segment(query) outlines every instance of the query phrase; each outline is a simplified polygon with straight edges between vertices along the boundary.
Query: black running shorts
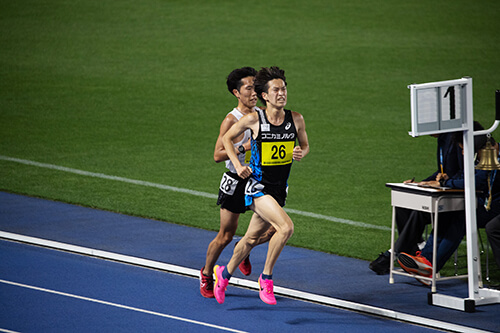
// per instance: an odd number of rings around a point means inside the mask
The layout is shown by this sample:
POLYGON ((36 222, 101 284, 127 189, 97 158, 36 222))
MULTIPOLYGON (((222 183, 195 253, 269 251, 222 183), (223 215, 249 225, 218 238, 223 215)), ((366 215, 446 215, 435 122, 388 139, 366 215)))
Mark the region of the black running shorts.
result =
POLYGON ((245 205, 245 197, 244 192, 246 184, 248 179, 241 179, 237 174, 227 171, 223 176, 221 181, 217 203, 222 208, 226 209, 234 213, 245 213, 248 209, 245 205))

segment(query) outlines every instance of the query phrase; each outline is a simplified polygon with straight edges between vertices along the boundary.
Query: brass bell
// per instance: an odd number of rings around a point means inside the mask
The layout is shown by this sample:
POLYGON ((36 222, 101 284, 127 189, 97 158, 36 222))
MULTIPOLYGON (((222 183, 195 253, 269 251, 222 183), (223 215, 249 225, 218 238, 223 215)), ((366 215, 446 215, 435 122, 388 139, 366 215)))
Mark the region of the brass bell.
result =
POLYGON ((475 168, 481 170, 500 170, 500 164, 498 161, 498 154, 496 150, 492 147, 490 140, 488 140, 486 144, 486 147, 480 150, 480 155, 481 155, 479 163, 477 164, 475 168))

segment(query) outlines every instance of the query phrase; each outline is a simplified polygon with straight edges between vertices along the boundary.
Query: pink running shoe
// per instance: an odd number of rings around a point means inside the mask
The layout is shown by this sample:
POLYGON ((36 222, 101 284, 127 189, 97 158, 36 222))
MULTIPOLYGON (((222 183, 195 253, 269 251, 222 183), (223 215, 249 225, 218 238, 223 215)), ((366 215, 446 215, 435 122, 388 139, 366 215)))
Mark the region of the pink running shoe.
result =
POLYGON ((217 265, 214 268, 215 279, 215 283, 213 292, 216 299, 219 304, 223 304, 225 300, 225 292, 227 288, 229 281, 230 280, 222 278, 222 273, 224 270, 225 266, 221 266, 217 265))
POLYGON ((275 305, 277 303, 274 295, 273 288, 273 280, 262 280, 262 274, 261 274, 258 281, 259 285, 259 295, 262 301, 266 303, 271 305, 275 305))

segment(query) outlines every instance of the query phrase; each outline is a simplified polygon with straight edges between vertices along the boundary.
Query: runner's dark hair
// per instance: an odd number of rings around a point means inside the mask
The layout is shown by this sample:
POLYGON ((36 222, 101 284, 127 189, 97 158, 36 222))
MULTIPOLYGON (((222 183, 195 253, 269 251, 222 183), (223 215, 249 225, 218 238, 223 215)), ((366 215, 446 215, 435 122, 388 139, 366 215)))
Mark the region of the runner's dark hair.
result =
POLYGON ((242 79, 246 77, 251 77, 249 76, 255 77, 257 72, 254 68, 250 67, 244 67, 233 70, 228 76, 226 82, 228 90, 232 95, 234 89, 240 91, 240 89, 243 84, 242 79))
POLYGON ((255 80, 255 90, 260 101, 264 104, 266 103, 262 96, 262 93, 265 92, 267 93, 269 88, 268 82, 277 79, 282 79, 287 86, 287 84, 285 75, 285 71, 276 66, 266 68, 266 67, 260 68, 262 69, 257 72, 255 80))

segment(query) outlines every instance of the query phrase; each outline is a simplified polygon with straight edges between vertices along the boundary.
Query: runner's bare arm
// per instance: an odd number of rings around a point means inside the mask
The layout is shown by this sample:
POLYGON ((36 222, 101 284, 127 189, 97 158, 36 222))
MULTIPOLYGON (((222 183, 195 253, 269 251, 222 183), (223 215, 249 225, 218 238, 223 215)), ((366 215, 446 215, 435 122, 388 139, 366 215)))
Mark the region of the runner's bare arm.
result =
POLYGON ((238 174, 241 178, 246 178, 250 176, 253 171, 247 166, 242 166, 237 156, 237 154, 232 144, 233 140, 243 133, 246 129, 251 129, 254 134, 258 126, 258 116, 255 112, 247 115, 243 117, 230 128, 223 137, 222 140, 223 145, 225 148, 227 155, 237 170, 238 174))
POLYGON ((224 118, 224 119, 221 124, 220 128, 219 135, 216 142, 214 152, 214 160, 218 163, 229 159, 229 157, 228 157, 225 149, 222 142, 222 138, 227 131, 238 121, 233 115, 229 114, 224 118))
POLYGON ((310 149, 308 139, 307 133, 305 127, 305 122, 303 116, 296 112, 292 112, 293 118, 297 131, 297 137, 299 145, 294 148, 293 155, 293 159, 299 161, 308 154, 310 149))

